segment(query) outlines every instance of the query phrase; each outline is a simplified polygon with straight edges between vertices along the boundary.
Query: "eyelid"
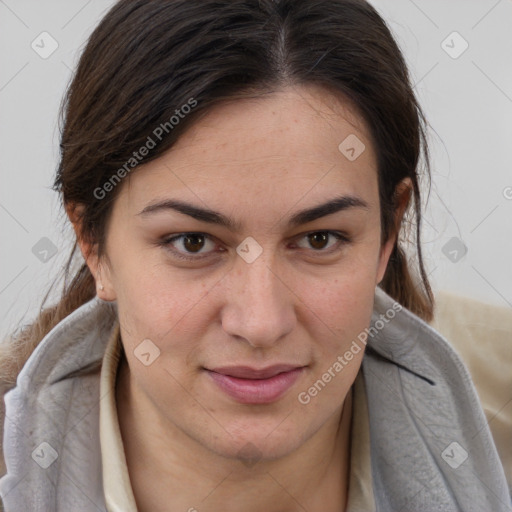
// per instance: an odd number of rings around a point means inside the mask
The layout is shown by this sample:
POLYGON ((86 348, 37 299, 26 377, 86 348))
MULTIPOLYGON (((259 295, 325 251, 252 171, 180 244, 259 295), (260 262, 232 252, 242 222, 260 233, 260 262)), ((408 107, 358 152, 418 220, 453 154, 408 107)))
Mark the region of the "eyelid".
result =
POLYGON ((208 257, 209 253, 196 255, 192 253, 188 253, 177 250, 172 247, 171 243, 175 241, 183 238, 188 235, 200 235, 211 241, 215 240, 212 236, 202 232, 185 232, 167 236, 162 238, 159 244, 163 246, 170 251, 174 255, 172 256, 182 260, 193 261, 198 261, 208 257))
MULTIPOLYGON (((193 232, 185 232, 163 237, 159 242, 159 245, 163 246, 169 250, 176 258, 189 261, 200 261, 216 251, 210 251, 210 253, 194 255, 191 253, 185 253, 172 248, 171 243, 188 235, 200 235, 213 242, 216 238, 204 232, 193 232)), ((332 253, 341 249, 340 245, 344 245, 351 242, 350 237, 343 232, 332 230, 312 230, 295 236, 292 238, 300 240, 310 235, 320 233, 326 233, 332 236, 338 240, 338 243, 327 249, 323 249, 317 250, 311 249, 312 252, 321 255, 327 255, 332 253)), ((303 250, 309 250, 307 249, 299 248, 303 250)))
POLYGON ((331 230, 315 230, 299 235, 296 238, 302 239, 313 234, 326 233, 337 239, 338 243, 331 247, 327 249, 323 249, 317 250, 311 249, 312 253, 323 254, 328 254, 332 252, 340 249, 340 244, 345 244, 351 241, 349 237, 345 233, 337 231, 331 230))

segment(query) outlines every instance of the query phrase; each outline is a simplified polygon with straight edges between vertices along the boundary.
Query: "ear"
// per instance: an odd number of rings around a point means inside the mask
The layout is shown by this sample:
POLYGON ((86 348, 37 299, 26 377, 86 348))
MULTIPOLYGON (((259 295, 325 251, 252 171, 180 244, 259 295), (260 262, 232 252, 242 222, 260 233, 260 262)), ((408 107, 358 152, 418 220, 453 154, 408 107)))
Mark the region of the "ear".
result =
POLYGON ((116 298, 112 284, 110 269, 108 265, 105 257, 101 258, 98 257, 98 248, 97 243, 93 243, 85 237, 82 228, 82 220, 84 209, 83 205, 74 203, 66 205, 66 212, 73 226, 78 244, 85 261, 96 282, 96 292, 98 297, 106 301, 114 301, 116 298))
POLYGON ((388 239, 382 246, 380 251, 377 275, 376 285, 380 283, 383 279, 386 271, 390 256, 397 241, 403 217, 410 200, 413 188, 411 179, 408 177, 402 180, 397 186, 395 190, 394 200, 395 204, 394 223, 394 227, 388 239))

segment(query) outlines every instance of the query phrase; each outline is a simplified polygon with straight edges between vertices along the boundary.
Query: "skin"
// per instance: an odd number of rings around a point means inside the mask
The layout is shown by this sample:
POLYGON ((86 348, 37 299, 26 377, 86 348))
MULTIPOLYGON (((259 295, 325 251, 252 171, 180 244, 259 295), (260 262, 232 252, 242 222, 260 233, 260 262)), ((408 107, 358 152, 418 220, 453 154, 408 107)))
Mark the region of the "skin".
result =
MULTIPOLYGON (((107 227, 106 256, 98 260, 94 247, 82 241, 80 246, 97 281, 97 296, 108 301, 117 300, 122 341, 127 359, 121 361, 116 389, 118 414, 131 481, 139 510, 258 511, 338 511, 346 508, 351 414, 351 387, 362 363, 362 350, 306 405, 300 403, 297 395, 311 387, 370 323, 375 287, 382 280, 396 237, 380 245, 380 214, 376 157, 367 126, 349 103, 317 87, 289 87, 268 95, 218 105, 186 132, 169 152, 133 172, 122 184, 107 227), (259 405, 237 403, 214 384, 204 368, 229 365, 267 366, 278 363, 291 363, 305 367, 295 384, 275 403, 259 405), (170 209, 139 215, 148 205, 171 197, 230 216, 242 226, 239 232, 199 220, 170 209), (343 195, 356 196, 368 206, 348 208, 295 227, 286 224, 294 213, 343 195), (162 351, 150 366, 142 365, 133 352, 143 339, 149 339, 162 351), (349 134, 355 134, 367 148, 353 163, 337 148, 349 134), (263 248, 255 262, 247 263, 235 250, 249 236, 263 248), (165 246, 157 242, 167 236, 193 232, 210 235, 186 245, 181 238, 165 246), (351 241, 341 243, 333 236, 315 241, 308 233, 343 232, 351 241), (183 254, 204 256, 193 262, 173 257, 172 249, 183 254), (259 459, 252 464, 250 445, 259 459)), ((411 193, 408 179, 399 185, 395 227, 399 227, 411 193)))

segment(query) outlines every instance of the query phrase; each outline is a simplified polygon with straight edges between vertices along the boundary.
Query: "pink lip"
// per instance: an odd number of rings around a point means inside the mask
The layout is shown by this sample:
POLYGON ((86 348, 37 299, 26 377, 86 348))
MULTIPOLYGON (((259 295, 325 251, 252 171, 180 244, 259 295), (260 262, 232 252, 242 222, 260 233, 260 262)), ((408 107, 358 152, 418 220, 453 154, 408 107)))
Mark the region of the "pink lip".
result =
POLYGON ((284 394, 295 382, 301 373, 304 367, 300 367, 288 365, 277 365, 262 369, 255 369, 248 367, 227 367, 217 368, 207 371, 217 385, 227 394, 239 402, 247 404, 262 404, 274 402, 284 394))

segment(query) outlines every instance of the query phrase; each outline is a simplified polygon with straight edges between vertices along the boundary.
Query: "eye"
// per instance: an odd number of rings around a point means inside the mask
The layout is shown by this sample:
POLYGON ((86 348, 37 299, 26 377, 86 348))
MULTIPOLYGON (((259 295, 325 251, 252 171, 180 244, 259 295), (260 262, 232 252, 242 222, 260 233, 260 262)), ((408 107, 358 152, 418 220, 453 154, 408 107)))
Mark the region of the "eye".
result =
MULTIPOLYGON (((159 245, 163 246, 169 250, 175 258, 191 261, 196 261, 208 257, 214 250, 216 245, 208 234, 197 232, 189 232, 167 237, 159 241, 159 245), (203 249, 208 246, 208 242, 212 250, 208 251, 203 249), (176 247, 181 245, 181 249, 176 247)), ((341 233, 333 231, 318 231, 305 234, 302 238, 307 240, 309 246, 304 249, 313 248, 313 252, 330 254, 340 249, 345 244, 350 242, 349 238, 341 233), (335 243, 328 245, 330 236, 335 243)), ((297 244, 298 248, 302 246, 297 244)))
POLYGON ((207 257, 203 253, 214 252, 212 251, 206 251, 200 252, 207 244, 208 241, 214 249, 215 245, 208 235, 201 233, 193 233, 185 233, 166 238, 161 241, 161 245, 167 247, 173 254, 176 258, 192 261, 207 257), (173 248, 176 241, 182 248, 184 250, 177 250, 173 248))
POLYGON ((328 253, 334 252, 346 243, 350 242, 349 238, 341 233, 333 231, 317 231, 315 232, 311 232, 304 235, 303 239, 306 239, 309 246, 305 249, 312 247, 315 252, 323 252, 328 253), (334 241, 334 243, 330 245, 328 244, 330 236, 334 241), (334 251, 330 250, 334 247, 334 251))

